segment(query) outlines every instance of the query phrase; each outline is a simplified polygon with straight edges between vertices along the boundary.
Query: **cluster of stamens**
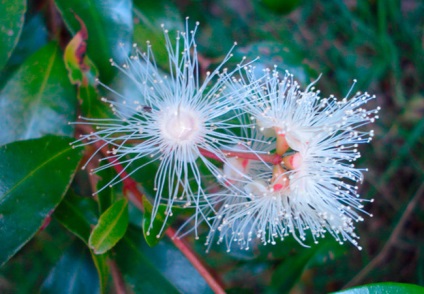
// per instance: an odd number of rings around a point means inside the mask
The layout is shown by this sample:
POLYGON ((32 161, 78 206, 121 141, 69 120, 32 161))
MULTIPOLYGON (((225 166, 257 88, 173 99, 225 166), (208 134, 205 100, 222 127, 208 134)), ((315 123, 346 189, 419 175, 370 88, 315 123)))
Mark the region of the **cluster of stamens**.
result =
POLYGON ((265 70, 263 76, 257 77, 252 62, 244 64, 245 59, 232 71, 222 67, 232 57, 231 50, 218 67, 201 75, 194 38, 198 23, 194 29, 176 33, 175 41, 171 41, 168 30, 163 28, 169 61, 167 75, 158 69, 150 42, 146 44, 147 52, 141 52, 135 44, 131 55, 124 64, 111 63, 132 81, 137 89, 137 95, 126 97, 103 85, 119 98, 115 99, 101 98, 109 105, 116 118, 110 119, 81 118, 80 124, 93 126, 95 131, 82 135, 75 146, 97 143, 102 146, 88 159, 89 163, 103 147, 110 147, 106 157, 101 160, 108 162, 92 170, 96 172, 121 164, 122 170, 103 189, 119 182, 151 164, 156 167, 151 194, 153 204, 152 221, 156 215, 161 204, 166 204, 164 228, 174 206, 195 207, 195 213, 186 224, 195 221, 192 230, 198 238, 198 225, 206 221, 211 229, 206 242, 209 247, 216 234, 218 243, 226 242, 229 251, 234 243, 247 250, 256 239, 265 244, 274 244, 290 235, 304 245, 308 235, 315 241, 328 233, 341 243, 348 241, 359 247, 354 229, 355 223, 363 220, 363 202, 371 201, 359 198, 358 183, 362 181, 362 169, 355 168, 354 163, 360 156, 358 145, 370 142, 375 132, 359 130, 364 126, 374 122, 378 117, 379 108, 368 110, 362 106, 375 97, 365 93, 358 93, 351 98, 336 99, 333 95, 323 99, 319 97, 320 92, 314 88, 315 81, 303 91, 290 72, 281 77, 277 68, 265 70), (215 181, 214 189, 205 186, 205 173, 215 181))

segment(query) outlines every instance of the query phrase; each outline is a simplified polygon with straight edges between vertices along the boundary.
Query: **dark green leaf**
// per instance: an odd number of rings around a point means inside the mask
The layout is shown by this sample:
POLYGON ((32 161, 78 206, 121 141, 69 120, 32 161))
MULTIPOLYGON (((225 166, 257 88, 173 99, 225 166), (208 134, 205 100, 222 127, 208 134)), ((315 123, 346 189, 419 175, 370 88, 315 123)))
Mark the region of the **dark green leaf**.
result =
POLYGON ((0 245, 0 264, 3 264, 13 255, 33 236, 42 225, 44 220, 59 203, 65 194, 73 177, 81 157, 81 152, 68 145, 73 139, 53 136, 47 136, 42 138, 8 144, 0 147, 0 234, 2 238, 0 245))
POLYGON ((99 281, 96 272, 96 270, 90 257, 89 250, 79 242, 75 242, 63 255, 44 282, 41 289, 40 293, 84 294, 83 293, 91 294, 100 292, 99 285, 99 281))
POLYGON ((167 206, 164 204, 160 204, 151 228, 150 229, 153 206, 147 198, 148 197, 143 197, 142 202, 143 202, 144 212, 142 220, 142 227, 144 236, 147 243, 151 247, 157 245, 162 238, 165 234, 166 229, 169 227, 176 218, 177 215, 181 215, 185 213, 191 215, 195 212, 188 208, 183 208, 175 206, 173 207, 171 216, 167 217, 165 211, 166 213, 167 206))
POLYGON ((378 283, 365 285, 333 293, 348 294, 380 294, 384 293, 397 294, 420 294, 424 293, 424 287, 412 284, 400 283, 387 282, 383 283, 378 283))
POLYGON ((89 246, 93 249, 96 254, 100 254, 104 253, 113 247, 124 235, 126 231, 128 224, 129 219, 128 210, 128 201, 124 198, 119 200, 112 205, 101 215, 98 223, 91 233, 89 240, 89 246))
POLYGON ((25 21, 19 41, 13 51, 11 56, 5 66, 0 71, 0 88, 2 88, 9 78, 19 67, 29 57, 37 51, 48 43, 48 34, 46 25, 45 20, 43 17, 43 13, 41 12, 31 16, 28 12, 25 17, 25 21))
POLYGON ((150 0, 146 1, 136 0, 134 4, 133 12, 135 17, 134 34, 134 40, 144 51, 146 46, 146 41, 149 41, 154 52, 156 62, 164 69, 168 67, 169 62, 163 28, 160 26, 163 24, 165 29, 170 30, 170 38, 172 43, 175 43, 176 30, 180 31, 184 29, 184 24, 177 8, 171 3, 167 1, 158 0, 150 0))
POLYGON ((204 280, 191 264, 174 245, 165 239, 156 246, 152 248, 147 244, 137 228, 130 227, 125 237, 116 245, 116 260, 126 282, 132 289, 136 293, 213 293, 204 280))
MULTIPOLYGON (((100 178, 97 184, 97 190, 104 189, 97 193, 99 207, 100 213, 104 212, 115 202, 116 196, 115 190, 119 190, 120 185, 116 185, 111 187, 108 186, 114 177, 118 176, 116 172, 113 168, 108 168, 98 172, 96 175, 100 178), (104 188, 107 185, 108 187, 104 188)), ((102 162, 102 166, 106 163, 102 162)))
POLYGON ((153 222, 153 226, 149 231, 149 227, 151 224, 151 216, 153 208, 152 204, 143 196, 143 203, 144 211, 142 223, 143 233, 146 241, 149 246, 153 246, 157 244, 163 236, 167 227, 170 225, 169 221, 164 225, 166 218, 165 212, 167 207, 164 205, 160 205, 157 212, 156 216, 153 222))
POLYGON ((62 60, 62 53, 56 44, 49 44, 30 57, 11 78, 5 86, 0 94, 0 130, 0 144, 4 144, 18 140, 22 140, 40 137, 47 134, 66 135, 72 135, 73 129, 67 122, 75 120, 75 110, 76 104, 75 91, 74 87, 70 84, 65 67, 62 60))
POLYGON ((13 52, 13 53, 8 62, 7 66, 11 66, 13 67, 21 65, 25 60, 48 43, 49 33, 47 27, 46 20, 42 11, 40 11, 33 15, 27 13, 23 29, 21 35, 21 37, 13 52))
POLYGON ((23 27, 26 8, 26 0, 0 0, 0 10, 1 14, 0 23, 0 71, 6 63, 17 43, 23 27))
POLYGON ((303 272, 308 264, 310 260, 315 254, 320 246, 314 246, 314 247, 302 250, 295 254, 285 259, 274 271, 271 280, 271 285, 274 291, 275 289, 277 293, 288 293, 289 291, 296 283, 300 278, 303 272))
MULTIPOLYGON (((69 192, 61 203, 57 208, 53 216, 65 227, 72 233, 79 237, 87 246, 91 230, 91 226, 97 223, 97 203, 91 198, 83 197, 75 195, 73 192, 69 192)), ((101 293, 104 293, 106 288, 109 277, 109 269, 107 263, 107 254, 97 255, 90 251, 93 261, 98 273, 100 282, 101 293)))
POLYGON ((120 65, 128 55, 130 48, 131 38, 133 31, 132 8, 132 1, 126 0, 121 0, 117 1, 113 0, 98 1, 94 0, 55 0, 56 4, 67 26, 72 34, 76 34, 80 29, 80 25, 75 16, 76 15, 85 23, 88 33, 87 50, 89 58, 93 60, 99 70, 102 81, 107 83, 112 77, 114 72, 108 59, 112 58, 120 65))
POLYGON ((72 233, 81 239, 84 243, 88 245, 88 242, 91 231, 91 227, 97 223, 97 205, 94 199, 75 195, 73 192, 69 191, 64 199, 57 208, 52 216, 55 218, 67 229, 72 233))
POLYGON ((98 277, 100 281, 100 292, 102 293, 106 293, 106 291, 109 279, 110 274, 109 271, 108 258, 108 254, 103 254, 99 255, 95 254, 92 250, 90 250, 92 261, 93 261, 97 271, 98 277))
POLYGON ((4 266, 0 268, 0 293, 5 294, 20 294, 33 293, 35 289, 39 289, 43 281, 48 275, 52 268, 59 260, 63 254, 64 248, 68 247, 70 243, 69 239, 69 235, 56 221, 52 220, 46 228, 35 235, 33 239, 24 246, 21 251, 16 254, 11 261, 4 266))
POLYGON ((319 242, 318 247, 319 247, 308 263, 308 267, 325 266, 329 264, 330 262, 341 259, 343 256, 347 256, 352 248, 349 248, 349 246, 343 246, 333 239, 327 238, 319 242))

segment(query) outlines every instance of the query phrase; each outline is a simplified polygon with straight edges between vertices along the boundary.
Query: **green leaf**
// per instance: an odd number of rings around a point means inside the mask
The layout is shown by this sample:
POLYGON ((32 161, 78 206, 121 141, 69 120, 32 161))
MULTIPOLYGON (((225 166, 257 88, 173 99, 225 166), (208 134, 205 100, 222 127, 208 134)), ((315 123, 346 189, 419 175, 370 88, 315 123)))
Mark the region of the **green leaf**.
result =
POLYGON ((130 286, 134 293, 212 293, 205 281, 191 264, 174 245, 165 239, 156 246, 152 248, 147 244, 138 229, 130 226, 126 235, 115 247, 116 253, 115 257, 118 266, 122 273, 126 283, 130 286))
POLYGON ((84 197, 78 196, 71 191, 68 192, 68 193, 60 204, 55 211, 53 217, 59 221, 64 227, 83 241, 87 246, 91 231, 91 227, 97 223, 97 203, 91 198, 84 197))
POLYGON ((64 248, 69 247, 69 235, 57 222, 53 220, 49 224, 44 230, 37 233, 31 241, 23 247, 21 251, 13 257, 13 259, 4 266, 0 268, 0 274, 2 282, 0 282, 0 293, 14 293, 19 294, 32 293, 40 288, 40 284, 48 275, 52 268, 58 261, 63 254, 64 248))
POLYGON ((356 287, 341 291, 335 292, 333 293, 354 294, 378 294, 382 293, 399 294, 420 294, 424 293, 424 287, 412 284, 401 283, 387 282, 382 283, 378 283, 365 285, 356 287))
POLYGON ((188 208, 183 208, 175 206, 172 209, 172 215, 168 217, 166 215, 167 206, 163 204, 160 204, 155 218, 153 221, 152 228, 149 229, 151 223, 153 207, 151 203, 147 198, 148 197, 143 197, 142 202, 143 202, 144 212, 142 218, 142 224, 143 234, 148 245, 152 247, 159 243, 165 234, 166 229, 171 225, 176 218, 176 216, 186 213, 192 213, 189 215, 193 215, 194 211, 188 208))
POLYGON ((285 259, 273 272, 271 280, 271 285, 274 291, 275 289, 277 293, 288 293, 289 291, 296 283, 300 278, 307 266, 309 262, 318 250, 319 246, 317 245, 311 248, 304 249, 293 255, 285 259))
POLYGON ((99 255, 95 254, 91 249, 90 251, 91 257, 93 261, 97 271, 98 277, 100 281, 100 293, 106 293, 106 291, 109 279, 110 273, 108 262, 108 253, 99 255))
MULTIPOLYGON (((115 202, 116 198, 116 190, 122 191, 120 184, 110 187, 109 184, 117 175, 116 171, 112 168, 107 168, 100 171, 96 174, 100 179, 97 183, 97 190, 104 188, 103 190, 97 193, 99 209, 100 213, 104 212, 115 202), (105 188, 103 187, 108 186, 105 188)), ((101 166, 108 163, 102 162, 101 166)))
POLYGON ((46 22, 43 11, 39 11, 32 15, 28 12, 25 17, 25 21, 19 41, 16 46, 6 66, 3 70, 9 70, 9 66, 10 67, 14 68, 19 66, 28 58, 37 51, 46 45, 47 45, 49 38, 49 34, 46 22))
POLYGON ((177 7, 168 1, 156 0, 136 0, 134 3, 133 13, 135 18, 134 33, 134 42, 138 44, 144 51, 146 46, 146 41, 149 41, 154 52, 156 62, 164 69, 168 68, 169 64, 169 60, 163 29, 161 26, 163 24, 165 28, 171 32, 170 38, 172 43, 175 44, 174 34, 176 37, 176 30, 180 31, 184 29, 184 23, 179 12, 177 7))
POLYGON ((29 58, 11 78, 0 93, 0 130, 0 145, 19 140, 23 140, 33 138, 37 138, 47 134, 64 135, 73 135, 73 129, 67 122, 75 120, 75 108, 76 104, 75 91, 74 87, 70 84, 64 64, 62 60, 60 48, 56 44, 52 43, 44 47, 29 58))
POLYGON ((89 246, 93 249, 96 254, 100 254, 104 253, 112 248, 124 235, 126 231, 128 224, 129 219, 128 212, 128 201, 124 198, 119 200, 112 205, 101 215, 98 223, 93 230, 90 236, 89 241, 89 246))
POLYGON ((48 32, 46 22, 42 10, 33 15, 28 11, 25 16, 25 21, 20 38, 5 66, 0 71, 0 88, 1 90, 8 80, 19 67, 21 65, 33 54, 48 43, 48 32))
POLYGON ((72 34, 76 34, 80 29, 80 24, 74 15, 76 15, 81 19, 86 26, 88 34, 87 47, 87 52, 89 57, 96 65, 99 70, 102 81, 106 83, 113 77, 114 71, 110 64, 109 59, 112 58, 117 64, 121 64, 128 55, 131 45, 131 38, 133 31, 132 6, 132 1, 128 0, 106 0, 102 1, 94 0, 56 0, 55 2, 68 28, 72 34))
POLYGON ((318 246, 316 253, 312 257, 308 263, 309 268, 313 267, 326 266, 330 263, 334 261, 339 260, 345 256, 349 256, 349 250, 353 249, 348 246, 344 246, 340 244, 334 239, 327 238, 322 240, 321 240, 318 246))
POLYGON ((0 24, 0 71, 6 63, 9 58, 19 39, 23 26, 25 17, 26 5, 26 0, 0 0, 0 9, 1 13, 0 24))
POLYGON ((142 223, 143 233, 146 241, 149 246, 155 246, 161 239, 164 235, 166 230, 170 223, 169 218, 167 224, 164 225, 166 218, 165 212, 167 208, 166 205, 160 205, 157 212, 156 216, 153 222, 153 227, 149 230, 150 225, 151 223, 151 219, 153 207, 151 203, 143 196, 143 203, 144 211, 142 223))
POLYGON ((9 259, 27 242, 28 242, 42 225, 44 220, 59 203, 65 194, 75 173, 76 169, 81 158, 81 150, 74 149, 69 145, 72 139, 54 136, 47 136, 42 138, 8 144, 0 147, 0 234, 2 238, 0 245, 0 266, 9 259))
POLYGON ((99 282, 94 265, 90 258, 89 250, 79 242, 75 242, 63 255, 62 257, 52 270, 43 284, 40 292, 43 293, 81 294, 88 293, 86 294, 100 293, 99 282))
MULTIPOLYGON (((92 197, 90 198, 78 196, 72 192, 68 192, 65 198, 57 208, 53 216, 66 228, 72 233, 78 237, 88 246, 91 226, 97 223, 97 204, 92 197)), ((97 255, 90 250, 91 256, 98 273, 100 284, 101 293, 104 293, 109 279, 109 268, 107 264, 107 254, 97 255)))

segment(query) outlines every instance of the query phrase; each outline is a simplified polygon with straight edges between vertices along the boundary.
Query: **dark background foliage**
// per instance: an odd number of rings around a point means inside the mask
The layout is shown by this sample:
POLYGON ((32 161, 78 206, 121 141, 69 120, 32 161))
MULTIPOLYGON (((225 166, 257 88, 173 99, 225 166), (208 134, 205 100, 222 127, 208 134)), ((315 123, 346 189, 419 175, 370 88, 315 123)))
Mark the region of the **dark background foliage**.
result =
MULTIPOLYGON (((229 292, 263 292, 322 293, 362 284, 389 281, 424 285, 424 215, 424 85, 424 3, 418 0, 330 1, 294 0, 285 1, 269 0, 256 1, 233 0, 184 1, 150 0, 48 0, 40 1, 0 0, 0 145, 0 170, 2 182, 19 187, 12 191, 0 186, 0 242, 4 243, 1 264, 14 255, 0 270, 0 293, 31 293, 38 289, 47 293, 80 293, 113 292, 120 277, 133 292, 179 292, 192 293, 211 292, 204 280, 166 237, 155 247, 149 247, 143 238, 140 213, 129 203, 129 220, 122 216, 121 223, 129 224, 124 237, 102 245, 111 250, 105 255, 96 255, 88 249, 90 232, 103 212, 113 204, 116 210, 128 204, 122 200, 122 185, 106 190, 96 201, 90 195, 95 181, 77 167, 83 151, 69 148, 75 129, 66 122, 77 120, 77 113, 95 117, 110 115, 97 98, 103 90, 93 86, 97 73, 102 83, 122 86, 108 60, 123 61, 133 41, 143 47, 146 40, 151 40, 159 65, 167 64, 160 25, 164 23, 170 30, 182 27, 187 15, 190 23, 201 22, 197 38, 203 69, 213 68, 237 40, 233 61, 245 56, 251 59, 261 55, 258 66, 277 66, 289 70, 305 85, 323 74, 318 84, 323 96, 345 97, 355 79, 359 80, 354 89, 376 94, 375 106, 381 106, 380 119, 373 127, 376 135, 373 143, 361 147, 362 156, 357 165, 368 169, 360 192, 363 197, 376 200, 365 207, 373 216, 358 225, 362 252, 348 244, 340 246, 329 237, 310 249, 302 247, 291 239, 275 246, 259 247, 247 252, 234 249, 230 253, 218 246, 205 255, 203 242, 187 238, 189 242, 216 275, 220 276, 229 292), (66 55, 64 49, 81 25, 75 15, 81 18, 88 31, 86 64, 92 65, 87 73, 80 70, 73 55, 66 55), (29 180, 15 184, 13 178, 31 173, 29 180), (70 80, 68 71, 76 75, 70 80)), ((113 171, 98 176, 104 180, 113 176, 113 171)))

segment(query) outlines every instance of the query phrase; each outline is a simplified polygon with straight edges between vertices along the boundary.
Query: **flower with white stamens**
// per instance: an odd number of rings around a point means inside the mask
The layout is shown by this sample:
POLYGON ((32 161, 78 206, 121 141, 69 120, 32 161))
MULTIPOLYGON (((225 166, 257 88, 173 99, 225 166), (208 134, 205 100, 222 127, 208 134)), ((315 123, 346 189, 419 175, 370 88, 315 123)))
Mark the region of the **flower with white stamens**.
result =
MULTIPOLYGON (((245 185, 251 183, 252 179, 258 177, 269 174, 272 170, 272 165, 265 163, 261 157, 269 155, 274 148, 275 142, 275 138, 267 138, 255 128, 251 126, 242 128, 242 135, 243 141, 236 145, 227 147, 225 151, 229 154, 233 152, 238 155, 229 157, 224 161, 220 184, 226 188, 213 192, 209 191, 207 195, 208 202, 200 203, 200 209, 181 226, 177 232, 176 236, 181 237, 186 235, 197 228, 200 223, 196 221, 201 213, 203 222, 204 220, 212 229, 216 224, 216 212, 224 201, 227 206, 230 203, 240 201, 238 197, 233 197, 228 195, 227 190, 229 189, 234 193, 238 194, 243 193, 245 185), (247 158, 242 155, 254 155, 247 158)), ((242 121, 243 126, 249 124, 242 121)), ((213 190, 217 190, 216 185, 213 190)))
MULTIPOLYGON (((270 165, 264 163, 255 166, 254 170, 244 170, 252 181, 240 180, 240 188, 235 189, 237 184, 225 188, 219 193, 209 196, 210 201, 216 204, 217 209, 215 216, 211 216, 212 223, 206 244, 210 247, 216 237, 219 243, 225 242, 229 251, 236 243, 243 249, 249 249, 252 243, 275 244, 279 240, 291 235, 303 245, 309 236, 315 243, 328 233, 341 243, 349 241, 360 249, 355 231, 355 223, 363 221, 361 214, 367 214, 363 209, 363 203, 371 200, 361 199, 357 191, 358 185, 362 180, 362 169, 356 168, 353 163, 361 156, 357 149, 359 144, 371 142, 373 131, 367 132, 358 130, 361 126, 373 122, 377 115, 379 108, 368 111, 361 106, 373 97, 359 94, 350 99, 339 102, 334 99, 323 107, 313 107, 308 120, 312 128, 331 113, 328 120, 332 123, 332 127, 320 122, 320 132, 311 132, 306 136, 298 136, 299 142, 293 148, 290 142, 291 151, 284 151, 282 163, 270 169, 270 165)), ((293 113, 283 112, 280 117, 293 117, 293 113)), ((283 98, 275 93, 274 99, 283 98)), ((296 111, 293 107, 284 111, 296 111)), ((302 99, 301 94, 297 94, 298 99, 302 99)), ((291 99, 286 94, 283 99, 291 99)), ((303 128, 309 126, 304 122, 303 128)), ((268 113, 274 113, 271 108, 268 113)))
MULTIPOLYGON (((97 126, 96 132, 81 137, 78 144, 85 145, 95 142, 102 142, 103 146, 112 146, 109 158, 104 158, 110 162, 92 171, 96 172, 120 163, 125 171, 132 164, 132 171, 125 176, 130 176, 137 171, 154 162, 160 162, 154 178, 155 199, 154 197, 153 220, 162 201, 167 203, 166 215, 172 215, 172 206, 175 200, 183 201, 188 205, 197 206, 199 202, 205 200, 205 193, 202 187, 202 175, 199 169, 199 164, 205 165, 214 176, 220 176, 222 172, 203 154, 207 152, 225 162, 226 158, 221 150, 224 145, 239 145, 239 138, 232 133, 230 120, 238 116, 236 111, 232 118, 229 110, 234 111, 233 93, 226 90, 226 79, 232 75, 222 68, 231 56, 230 52, 213 72, 207 72, 204 80, 200 76, 197 48, 194 38, 197 28, 189 32, 187 24, 185 31, 177 33, 175 45, 171 42, 167 29, 164 33, 169 60, 169 73, 165 74, 157 67, 151 45, 147 43, 147 52, 141 52, 134 46, 134 53, 123 66, 112 63, 136 84, 140 97, 120 97, 115 101, 102 98, 105 102, 109 103, 116 117, 115 119, 99 119, 85 118, 79 123, 97 126), (140 165, 135 166, 139 159, 144 159, 140 165)), ((121 181, 121 172, 107 185, 113 185, 121 181)))
POLYGON ((277 153, 283 155, 288 148, 297 150, 317 134, 321 132, 330 132, 335 129, 344 130, 371 122, 376 118, 373 114, 376 110, 368 111, 360 107, 375 97, 367 94, 358 93, 350 99, 337 100, 334 96, 321 99, 319 95, 321 91, 316 91, 314 87, 315 82, 311 83, 303 92, 291 73, 287 72, 281 80, 278 69, 271 70, 265 69, 265 78, 256 76, 254 69, 244 66, 246 78, 238 79, 233 78, 231 85, 236 88, 241 87, 250 88, 250 94, 244 96, 244 109, 255 118, 261 131, 268 135, 277 136, 277 153), (258 80, 262 81, 260 87, 256 86, 258 80), (256 85, 251 87, 248 85, 256 85))

